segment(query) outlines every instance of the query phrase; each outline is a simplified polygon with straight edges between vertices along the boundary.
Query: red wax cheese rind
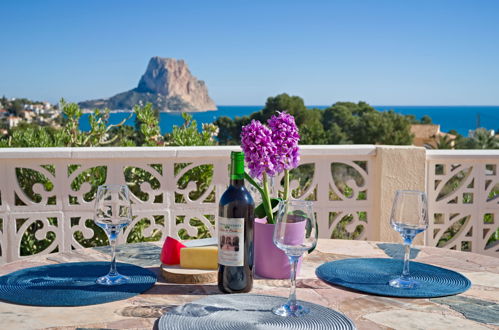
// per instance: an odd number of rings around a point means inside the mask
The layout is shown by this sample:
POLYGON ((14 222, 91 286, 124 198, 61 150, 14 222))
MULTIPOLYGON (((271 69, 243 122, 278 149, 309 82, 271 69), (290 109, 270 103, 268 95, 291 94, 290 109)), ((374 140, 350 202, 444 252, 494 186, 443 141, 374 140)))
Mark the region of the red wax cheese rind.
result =
POLYGON ((180 264, 180 249, 186 247, 186 246, 179 241, 171 237, 167 237, 163 245, 160 258, 162 264, 169 265, 175 265, 180 264))

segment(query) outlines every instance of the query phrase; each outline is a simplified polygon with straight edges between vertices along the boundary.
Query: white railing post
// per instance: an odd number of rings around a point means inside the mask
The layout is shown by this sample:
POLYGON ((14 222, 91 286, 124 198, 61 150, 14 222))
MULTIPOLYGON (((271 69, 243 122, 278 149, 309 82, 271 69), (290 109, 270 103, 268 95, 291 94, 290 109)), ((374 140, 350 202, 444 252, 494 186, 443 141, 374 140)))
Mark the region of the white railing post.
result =
POLYGON ((3 236, 4 241, 2 245, 2 252, 5 262, 10 262, 16 260, 18 257, 17 249, 19 248, 15 245, 16 239, 16 220, 12 213, 12 209, 15 204, 15 198, 13 188, 15 181, 15 167, 12 160, 8 159, 6 160, 2 160, 2 165, 4 174, 2 182, 2 200, 3 236))
MULTIPOLYGON (((374 181, 371 189, 375 192, 374 203, 373 227, 377 229, 373 239, 375 240, 393 242, 397 242, 401 240, 400 235, 391 228, 389 221, 393 200, 396 190, 416 190, 425 191, 426 174, 425 163, 425 149, 411 146, 377 146, 374 173, 374 181)), ((416 244, 423 244, 423 235, 419 235, 415 240, 416 244)))

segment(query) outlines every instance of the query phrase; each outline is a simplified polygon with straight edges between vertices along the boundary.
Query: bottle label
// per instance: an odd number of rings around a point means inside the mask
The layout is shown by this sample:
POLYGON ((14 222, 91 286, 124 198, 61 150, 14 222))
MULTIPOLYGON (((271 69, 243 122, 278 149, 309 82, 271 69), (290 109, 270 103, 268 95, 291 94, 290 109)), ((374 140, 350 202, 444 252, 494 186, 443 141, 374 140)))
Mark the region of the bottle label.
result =
POLYGON ((227 266, 244 266, 244 218, 232 218, 218 217, 218 240, 219 244, 218 259, 219 264, 227 266))

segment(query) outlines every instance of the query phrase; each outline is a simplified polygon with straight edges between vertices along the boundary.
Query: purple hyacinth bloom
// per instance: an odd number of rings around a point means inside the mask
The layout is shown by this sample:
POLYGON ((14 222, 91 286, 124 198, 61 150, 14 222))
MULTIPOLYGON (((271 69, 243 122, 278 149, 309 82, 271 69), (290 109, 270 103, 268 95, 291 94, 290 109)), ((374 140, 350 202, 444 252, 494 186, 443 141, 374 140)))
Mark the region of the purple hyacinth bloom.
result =
POLYGON ((276 166, 276 146, 272 139, 272 131, 260 122, 256 120, 252 120, 250 124, 246 125, 242 128, 241 139, 241 146, 245 154, 245 160, 250 172, 250 176, 261 179, 264 172, 271 176, 277 175, 276 166))
POLYGON ((272 139, 276 146, 278 158, 276 164, 276 168, 277 172, 281 172, 284 170, 290 170, 297 167, 300 159, 298 143, 300 138, 294 117, 284 111, 278 113, 278 116, 273 116, 268 120, 268 124, 272 132, 272 139))

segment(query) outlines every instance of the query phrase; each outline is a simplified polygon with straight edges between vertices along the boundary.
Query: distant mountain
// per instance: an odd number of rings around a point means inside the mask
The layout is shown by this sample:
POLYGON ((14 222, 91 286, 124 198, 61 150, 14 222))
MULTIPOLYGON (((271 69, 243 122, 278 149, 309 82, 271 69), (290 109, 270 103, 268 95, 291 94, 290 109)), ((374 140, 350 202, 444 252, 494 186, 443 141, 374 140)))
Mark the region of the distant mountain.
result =
POLYGON ((150 59, 146 72, 142 76, 137 87, 129 91, 123 92, 106 99, 99 99, 80 102, 79 106, 84 109, 107 108, 114 110, 125 110, 132 109, 134 105, 141 103, 145 104, 150 101, 155 107, 161 111, 198 111, 217 110, 217 106, 209 96, 206 84, 201 80, 197 80, 190 72, 186 63, 182 60, 178 60, 169 58, 154 57, 150 59))

